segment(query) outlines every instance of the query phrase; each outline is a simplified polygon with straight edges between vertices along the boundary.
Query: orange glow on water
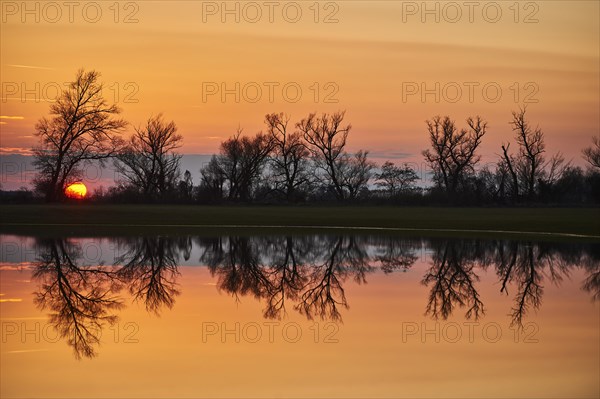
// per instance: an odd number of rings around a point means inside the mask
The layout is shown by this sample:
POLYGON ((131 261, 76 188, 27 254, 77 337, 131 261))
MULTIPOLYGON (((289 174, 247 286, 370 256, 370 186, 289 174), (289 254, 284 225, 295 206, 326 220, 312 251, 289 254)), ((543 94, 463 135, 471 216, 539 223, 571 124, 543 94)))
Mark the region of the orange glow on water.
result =
POLYGON ((87 192, 87 188, 84 183, 78 182, 70 185, 65 189, 65 193, 68 198, 78 199, 82 199, 86 197, 87 192))

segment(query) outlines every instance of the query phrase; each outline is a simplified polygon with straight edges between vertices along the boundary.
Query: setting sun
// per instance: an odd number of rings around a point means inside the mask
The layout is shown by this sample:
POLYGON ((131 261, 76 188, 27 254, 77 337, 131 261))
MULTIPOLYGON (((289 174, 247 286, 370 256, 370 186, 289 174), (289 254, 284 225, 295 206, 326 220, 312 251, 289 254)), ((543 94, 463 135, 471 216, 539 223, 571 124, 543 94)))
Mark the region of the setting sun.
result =
POLYGON ((78 182, 70 185, 65 189, 65 193, 67 197, 75 199, 82 199, 86 197, 87 191, 87 187, 82 182, 78 182))

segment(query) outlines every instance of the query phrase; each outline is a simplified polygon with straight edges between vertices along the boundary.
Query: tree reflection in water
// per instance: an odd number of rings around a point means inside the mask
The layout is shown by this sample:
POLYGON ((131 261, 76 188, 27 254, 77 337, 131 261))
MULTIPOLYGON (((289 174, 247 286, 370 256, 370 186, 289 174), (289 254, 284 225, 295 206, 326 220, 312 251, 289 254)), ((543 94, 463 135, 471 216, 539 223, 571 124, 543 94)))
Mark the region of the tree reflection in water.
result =
POLYGON ((35 293, 34 302, 42 309, 50 309, 49 322, 55 327, 61 338, 66 339, 68 344, 73 347, 76 358, 95 356, 95 346, 99 343, 103 325, 108 324, 113 325, 119 318, 113 313, 122 307, 122 301, 116 296, 122 287, 121 282, 116 278, 112 268, 106 268, 101 265, 94 267, 79 266, 78 263, 82 257, 81 247, 66 239, 49 239, 38 242, 42 251, 39 260, 33 272, 32 278, 39 281, 39 288, 35 293))
POLYGON ((476 288, 476 283, 480 280, 475 270, 477 264, 475 259, 472 245, 464 241, 445 241, 441 242, 433 241, 432 245, 434 252, 432 256, 432 265, 422 279, 423 285, 432 285, 427 306, 426 313, 435 318, 447 319, 452 313, 456 306, 468 308, 464 317, 478 319, 480 315, 484 314, 484 307, 476 288))
POLYGON ((430 290, 425 304, 425 313, 435 319, 447 319, 459 308, 465 309, 464 317, 477 319, 485 315, 485 308, 477 287, 481 275, 492 269, 498 280, 501 293, 514 296, 511 313, 511 324, 522 327, 526 315, 541 306, 545 283, 559 285, 575 267, 584 268, 586 276, 581 288, 589 293, 594 301, 600 299, 600 246, 596 244, 535 242, 527 241, 448 239, 412 239, 393 237, 342 235, 295 236, 165 237, 140 237, 113 240, 122 251, 112 265, 84 265, 81 246, 76 239, 38 239, 40 253, 32 277, 39 282, 34 302, 42 309, 50 310, 50 322, 73 349, 77 358, 96 356, 103 327, 113 324, 118 320, 117 312, 124 306, 124 293, 128 292, 134 301, 143 303, 148 312, 159 315, 161 310, 173 308, 178 294, 179 263, 189 260, 194 246, 200 254, 199 262, 208 266, 211 274, 216 277, 218 289, 231 295, 237 300, 244 296, 252 296, 264 302, 263 317, 270 319, 286 318, 288 307, 310 319, 318 318, 342 323, 342 312, 349 307, 344 288, 345 282, 366 283, 369 274, 379 270, 385 275, 399 271, 407 271, 416 263, 420 250, 431 254, 429 264, 420 282, 430 290))
POLYGON ((172 308, 179 293, 176 287, 176 280, 179 274, 177 264, 181 253, 184 259, 189 259, 191 248, 191 239, 187 238, 170 239, 165 237, 142 237, 125 241, 125 253, 116 259, 116 264, 122 265, 116 273, 116 278, 127 283, 130 292, 135 301, 142 301, 145 305, 146 309, 158 315, 162 307, 172 308))

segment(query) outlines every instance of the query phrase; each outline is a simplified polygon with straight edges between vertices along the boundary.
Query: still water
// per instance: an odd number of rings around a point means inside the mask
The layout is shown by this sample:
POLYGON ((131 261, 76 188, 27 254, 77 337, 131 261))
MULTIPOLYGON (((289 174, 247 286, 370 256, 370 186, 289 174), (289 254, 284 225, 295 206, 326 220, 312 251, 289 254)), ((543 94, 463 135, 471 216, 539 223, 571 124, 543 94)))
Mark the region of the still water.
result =
POLYGON ((343 235, 201 236, 159 236, 107 238, 62 238, 1 236, 0 303, 2 330, 0 381, 2 397, 94 397, 420 397, 600 397, 600 243, 370 236, 343 235))

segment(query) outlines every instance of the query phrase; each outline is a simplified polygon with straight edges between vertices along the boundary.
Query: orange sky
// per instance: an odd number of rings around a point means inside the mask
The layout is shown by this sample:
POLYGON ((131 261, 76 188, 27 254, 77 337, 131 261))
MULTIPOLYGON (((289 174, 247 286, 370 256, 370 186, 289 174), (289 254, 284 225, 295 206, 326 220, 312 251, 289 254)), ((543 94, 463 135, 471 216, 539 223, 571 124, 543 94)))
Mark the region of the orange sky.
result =
POLYGON ((184 137, 183 153, 215 153, 221 140, 232 134, 239 125, 251 134, 261 129, 264 113, 285 111, 296 121, 311 111, 330 112, 344 108, 353 127, 349 142, 349 149, 368 148, 377 158, 400 158, 421 163, 420 152, 428 145, 424 120, 438 114, 449 114, 463 126, 466 116, 480 114, 489 121, 489 132, 481 147, 486 161, 492 161, 502 142, 513 136, 508 123, 511 111, 528 100, 538 101, 528 105, 531 119, 545 130, 549 152, 560 151, 581 165, 580 152, 600 130, 599 3, 595 1, 573 1, 521 2, 517 9, 513 2, 477 3, 471 10, 462 3, 430 2, 425 6, 440 13, 428 14, 421 2, 321 2, 273 3, 272 15, 265 3, 227 2, 230 10, 238 9, 240 15, 224 13, 222 2, 181 1, 147 2, 79 2, 72 10, 60 3, 2 1, 0 72, 2 84, 0 121, 2 153, 17 152, 37 144, 32 130, 37 119, 46 115, 57 86, 71 80, 79 67, 101 71, 106 87, 106 97, 115 99, 123 109, 123 116, 135 126, 159 111, 175 121, 184 137), (223 102, 219 93, 208 95, 205 88, 220 88, 221 83, 234 90, 239 82, 239 102, 229 93, 223 102), (420 92, 413 95, 406 88, 434 87, 439 82, 439 103, 431 93, 422 100, 420 92), (469 100, 469 85, 473 86, 473 98, 469 100), (294 103, 298 86, 303 91, 294 103), (456 86, 462 89, 462 96, 457 97, 456 86), (326 96, 338 102, 325 103, 326 96), (502 92, 493 103, 498 87, 502 92), (256 87, 263 91, 258 97, 256 87))

